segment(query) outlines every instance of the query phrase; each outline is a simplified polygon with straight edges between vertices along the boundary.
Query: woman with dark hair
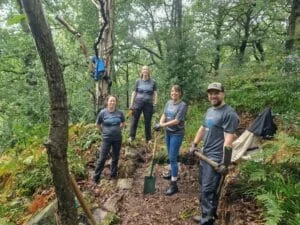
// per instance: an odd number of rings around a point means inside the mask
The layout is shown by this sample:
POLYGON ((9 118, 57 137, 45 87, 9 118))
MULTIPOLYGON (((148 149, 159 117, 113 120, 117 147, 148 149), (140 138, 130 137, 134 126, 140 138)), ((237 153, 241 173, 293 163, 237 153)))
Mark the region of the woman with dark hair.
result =
POLYGON ((151 133, 151 122, 153 113, 154 113, 157 102, 157 86, 155 80, 151 79, 150 75, 150 71, 148 66, 143 66, 140 75, 140 79, 137 80, 135 84, 134 89, 131 96, 131 101, 130 108, 133 112, 131 121, 130 132, 130 136, 129 141, 132 142, 136 136, 136 132, 141 113, 143 113, 144 117, 145 129, 145 134, 146 142, 149 144, 152 138, 151 133))
POLYGON ((178 174, 178 164, 177 159, 182 142, 184 137, 185 125, 185 119, 187 111, 187 104, 181 100, 182 92, 181 88, 177 85, 173 85, 171 89, 171 100, 168 101, 165 106, 164 111, 160 119, 159 124, 155 125, 155 131, 162 127, 165 127, 165 140, 171 169, 168 174, 164 175, 164 179, 171 179, 170 185, 164 194, 168 195, 172 195, 178 192, 177 180, 178 174))
POLYGON ((100 148, 99 158, 98 159, 96 165, 95 173, 93 177, 94 183, 98 184, 100 180, 101 174, 104 168, 105 162, 109 153, 109 152, 112 147, 111 175, 110 173, 111 178, 116 178, 118 173, 118 163, 122 141, 122 129, 125 124, 125 118, 123 112, 116 108, 117 100, 115 96, 110 95, 107 99, 107 107, 101 110, 97 117, 96 122, 97 127, 99 127, 102 133, 102 144, 100 148))

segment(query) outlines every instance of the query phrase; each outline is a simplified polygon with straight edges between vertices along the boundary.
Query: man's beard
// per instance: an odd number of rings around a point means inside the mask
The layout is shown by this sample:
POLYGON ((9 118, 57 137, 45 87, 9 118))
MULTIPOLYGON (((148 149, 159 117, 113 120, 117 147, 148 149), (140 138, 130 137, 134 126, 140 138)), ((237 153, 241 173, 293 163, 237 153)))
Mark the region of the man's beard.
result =
POLYGON ((222 104, 222 101, 218 100, 217 101, 213 101, 212 104, 213 105, 211 106, 218 107, 222 104))

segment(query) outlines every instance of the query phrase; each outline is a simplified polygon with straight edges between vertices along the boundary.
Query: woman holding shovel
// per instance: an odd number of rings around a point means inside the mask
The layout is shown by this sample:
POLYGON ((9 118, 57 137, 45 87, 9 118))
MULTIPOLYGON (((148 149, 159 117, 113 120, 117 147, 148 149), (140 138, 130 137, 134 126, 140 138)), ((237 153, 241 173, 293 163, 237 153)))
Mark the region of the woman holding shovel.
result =
POLYGON ((97 117, 96 122, 97 127, 101 128, 102 134, 102 144, 100 150, 98 161, 97 161, 95 173, 93 179, 94 183, 99 184, 101 174, 104 168, 105 162, 109 153, 109 152, 112 147, 111 176, 110 174, 111 178, 116 178, 117 176, 118 163, 120 152, 122 140, 122 135, 121 130, 125 124, 125 118, 123 112, 116 108, 117 100, 116 96, 109 95, 107 101, 107 107, 100 111, 97 117))
POLYGON ((184 136, 184 130, 185 120, 187 109, 187 104, 181 100, 182 92, 180 86, 174 84, 171 89, 171 100, 168 101, 165 106, 164 111, 160 119, 159 124, 155 125, 155 130, 159 130, 162 126, 166 128, 165 135, 165 140, 168 153, 168 157, 170 162, 171 170, 169 174, 163 178, 167 179, 171 179, 170 185, 164 194, 168 195, 172 195, 178 192, 177 180, 178 174, 178 164, 177 159, 179 152, 184 136))

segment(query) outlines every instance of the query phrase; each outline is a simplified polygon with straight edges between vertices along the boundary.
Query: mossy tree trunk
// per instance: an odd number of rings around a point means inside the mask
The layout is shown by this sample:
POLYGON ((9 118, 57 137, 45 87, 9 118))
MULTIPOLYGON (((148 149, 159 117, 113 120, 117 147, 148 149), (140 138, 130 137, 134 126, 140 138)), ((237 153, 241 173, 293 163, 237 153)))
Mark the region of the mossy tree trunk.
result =
POLYGON ((50 99, 50 114, 51 120, 49 132, 49 139, 47 143, 45 143, 47 150, 49 164, 58 202, 59 217, 62 225, 78 225, 77 212, 75 206, 74 195, 70 179, 67 158, 68 134, 68 117, 67 98, 63 75, 60 63, 59 63, 52 38, 51 32, 47 24, 43 11, 41 3, 39 0, 22 0, 23 5, 25 10, 32 35, 35 41, 36 47, 40 57, 46 76, 50 99))

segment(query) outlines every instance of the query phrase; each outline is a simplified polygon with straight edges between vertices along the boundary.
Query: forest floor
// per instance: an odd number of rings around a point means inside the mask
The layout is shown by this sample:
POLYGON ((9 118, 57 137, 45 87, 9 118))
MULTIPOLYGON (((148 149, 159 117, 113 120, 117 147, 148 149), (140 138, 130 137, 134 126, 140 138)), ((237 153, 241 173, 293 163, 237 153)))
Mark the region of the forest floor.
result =
MULTIPOLYGON (((151 161, 151 150, 145 151, 144 146, 134 146, 149 157, 145 162, 136 162, 134 171, 129 179, 132 178, 131 188, 125 189, 116 188, 117 180, 109 180, 109 167, 107 166, 103 173, 103 178, 99 185, 94 185, 91 180, 92 174, 92 170, 88 181, 80 181, 81 189, 91 193, 93 205, 109 211, 113 211, 119 219, 117 224, 124 225, 181 225, 198 224, 193 220, 193 216, 199 214, 199 203, 198 162, 188 165, 180 164, 180 178, 178 182, 179 192, 171 196, 165 196, 164 193, 170 182, 162 178, 162 174, 166 169, 166 165, 160 164, 156 164, 154 170, 154 175, 156 178, 156 189, 154 194, 143 194, 144 181, 144 177, 149 175, 149 169, 151 161), (107 206, 107 201, 115 201, 115 207, 107 206)), ((235 191, 235 186, 238 185, 238 173, 235 168, 231 168, 230 172, 226 178, 221 196, 218 212, 219 218, 214 225, 263 225, 262 209, 258 206, 254 200, 240 194, 235 191)), ((125 163, 125 158, 121 157, 119 165, 125 163)))

